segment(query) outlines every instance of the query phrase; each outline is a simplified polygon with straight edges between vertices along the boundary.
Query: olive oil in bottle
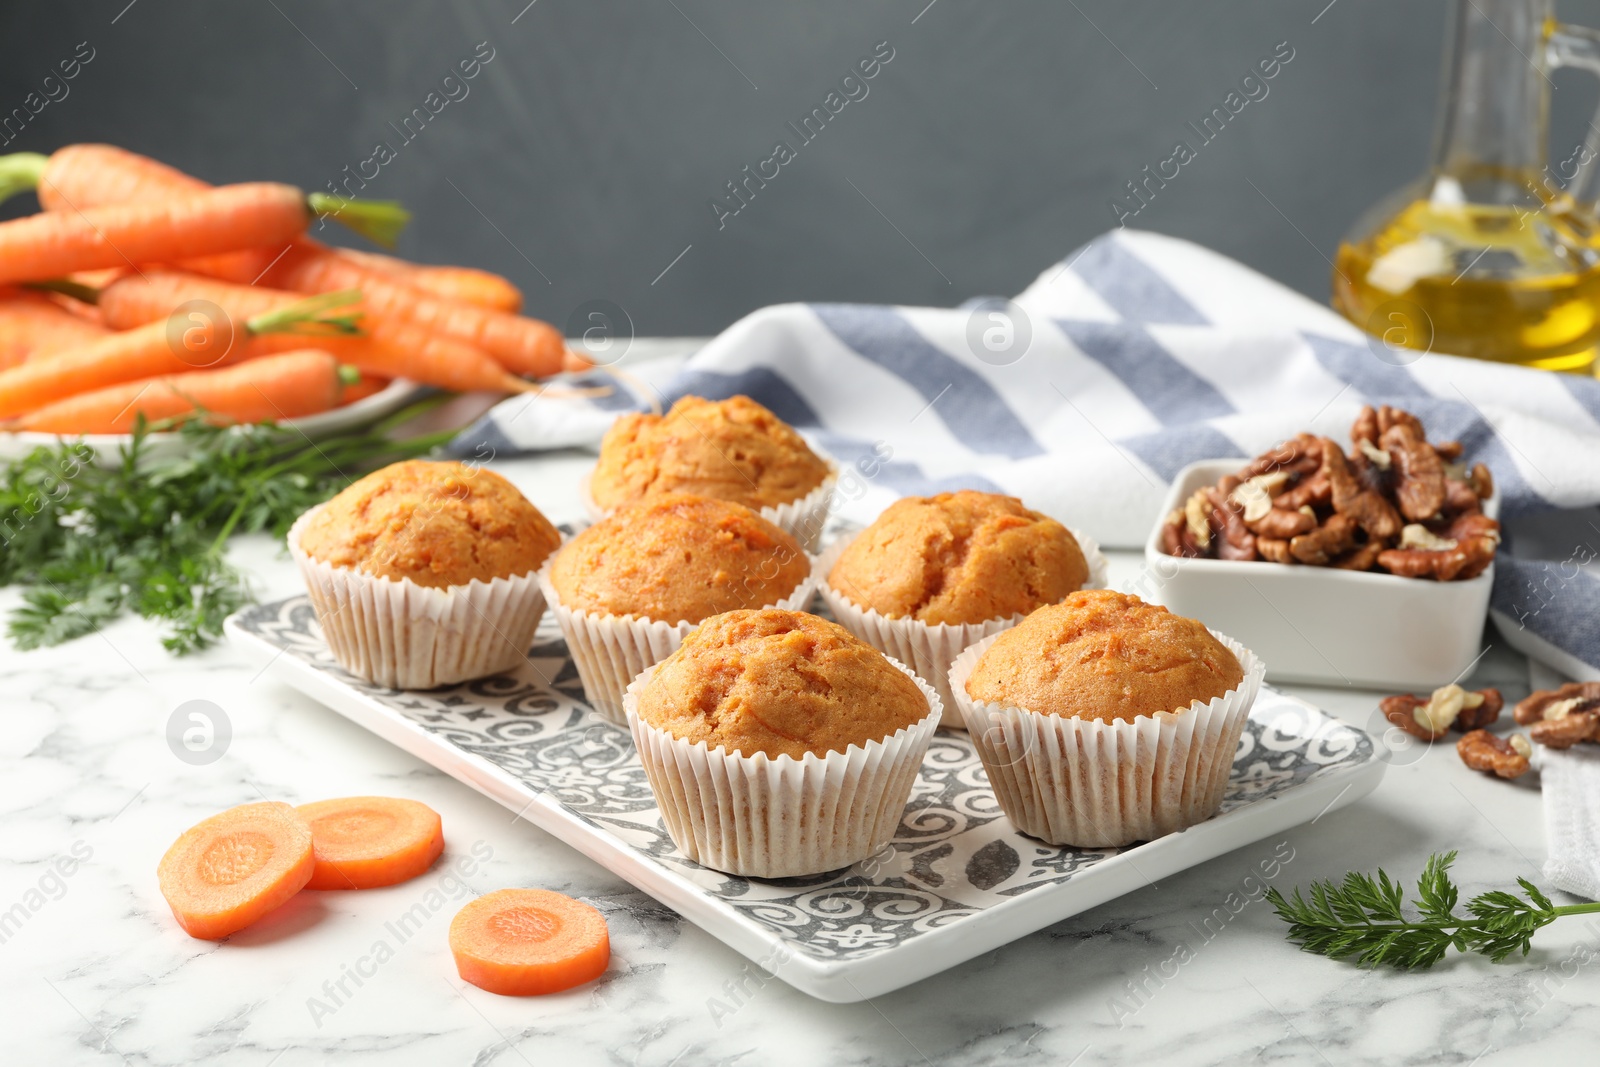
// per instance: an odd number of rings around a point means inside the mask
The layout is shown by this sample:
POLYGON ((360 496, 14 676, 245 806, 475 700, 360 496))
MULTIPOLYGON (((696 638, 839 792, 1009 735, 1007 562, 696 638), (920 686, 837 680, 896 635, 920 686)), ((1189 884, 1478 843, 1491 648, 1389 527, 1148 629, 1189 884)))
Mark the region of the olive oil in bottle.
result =
POLYGON ((1594 134, 1561 162, 1546 166, 1550 71, 1567 65, 1600 73, 1600 33, 1555 21, 1553 0, 1457 0, 1432 160, 1428 174, 1370 210, 1340 243, 1333 278, 1333 307, 1394 350, 1403 347, 1561 371, 1594 373, 1600 336, 1600 229, 1594 206, 1600 191, 1600 119, 1589 125, 1594 134))
POLYGON ((1413 200, 1368 238, 1340 245, 1335 262, 1334 305, 1343 315, 1390 343, 1456 355, 1564 371, 1591 372, 1600 335, 1600 271, 1583 216, 1555 210, 1546 203, 1536 208, 1413 200))

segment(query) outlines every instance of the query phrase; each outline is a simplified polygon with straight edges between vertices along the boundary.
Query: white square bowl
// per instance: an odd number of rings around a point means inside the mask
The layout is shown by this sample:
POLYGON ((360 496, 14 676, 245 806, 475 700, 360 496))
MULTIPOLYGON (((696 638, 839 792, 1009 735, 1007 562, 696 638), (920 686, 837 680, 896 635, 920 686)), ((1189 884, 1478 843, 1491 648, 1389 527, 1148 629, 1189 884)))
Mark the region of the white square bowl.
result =
MULTIPOLYGON (((1269 681, 1424 692, 1458 679, 1479 655, 1493 580, 1493 566, 1471 580, 1444 582, 1401 577, 1381 572, 1353 572, 1324 567, 1172 557, 1160 548, 1164 519, 1196 490, 1244 467, 1249 459, 1206 460, 1184 468, 1175 479, 1145 548, 1147 569, 1132 592, 1235 638, 1265 660, 1269 681)), ((1485 502, 1485 513, 1497 518, 1500 497, 1485 502)))

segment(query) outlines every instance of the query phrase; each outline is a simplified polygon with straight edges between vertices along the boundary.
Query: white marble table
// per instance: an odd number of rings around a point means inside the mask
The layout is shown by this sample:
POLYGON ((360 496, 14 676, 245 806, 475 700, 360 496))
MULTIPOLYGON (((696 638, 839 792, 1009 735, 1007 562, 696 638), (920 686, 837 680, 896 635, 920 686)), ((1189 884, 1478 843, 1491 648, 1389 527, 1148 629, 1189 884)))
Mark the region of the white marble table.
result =
MULTIPOLYGON (((1430 851, 1457 848, 1464 892, 1537 877, 1545 853, 1538 786, 1504 783, 1466 771, 1449 744, 1397 760, 1372 796, 1282 836, 1226 855, 888 996, 855 1005, 822 1004, 766 976, 707 934, 508 811, 277 682, 225 645, 186 659, 171 659, 142 620, 122 620, 98 635, 28 654, 0 650, 0 1063, 364 1064, 770 1064, 1211 1063, 1302 1062, 1331 1064, 1593 1062, 1599 1035, 1600 922, 1569 919, 1540 933, 1531 957, 1502 965, 1456 958, 1424 974, 1373 973, 1298 952, 1263 901, 1202 926, 1272 853, 1293 856, 1275 882, 1283 887, 1379 865, 1412 881, 1430 851), (155 884, 158 857, 183 829, 214 811, 264 797, 292 802, 363 793, 414 796, 443 813, 451 858, 487 854, 468 881, 477 892, 505 886, 547 886, 588 900, 608 915, 614 962, 599 982, 548 998, 503 999, 464 985, 455 974, 445 939, 453 901, 358 982, 348 976, 394 921, 437 886, 438 872, 414 883, 356 894, 306 894, 223 945, 189 939, 177 928, 155 884), (232 727, 226 754, 203 767, 178 760, 165 739, 169 716, 194 698, 219 704, 232 727)), ((575 478, 592 459, 574 454, 496 464, 557 520, 579 517, 575 478)), ((292 565, 265 537, 242 539, 234 550, 268 600, 298 591, 292 565)), ((1520 697, 1527 689, 1528 664, 1502 647, 1491 647, 1472 680, 1520 697)), ((1295 688, 1349 722, 1372 725, 1375 694, 1295 688)), ((1113 585, 1137 573, 1137 557, 1115 553, 1113 585)), ((1 590, 0 611, 17 602, 1 590)))

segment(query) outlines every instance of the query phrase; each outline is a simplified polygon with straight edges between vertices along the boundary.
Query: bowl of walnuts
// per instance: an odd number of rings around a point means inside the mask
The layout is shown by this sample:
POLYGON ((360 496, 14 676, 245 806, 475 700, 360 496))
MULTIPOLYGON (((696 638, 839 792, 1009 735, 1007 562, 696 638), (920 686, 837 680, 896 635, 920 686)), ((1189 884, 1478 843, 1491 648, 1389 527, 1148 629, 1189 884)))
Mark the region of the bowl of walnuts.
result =
POLYGON ((1349 445, 1305 432, 1252 459, 1223 459, 1191 464, 1177 476, 1144 552, 1153 584, 1149 598, 1234 636, 1262 657, 1272 680, 1327 685, 1430 688, 1458 678, 1480 653, 1500 532, 1493 478, 1485 464, 1465 465, 1459 442, 1429 442, 1420 420, 1406 411, 1387 407, 1363 409, 1352 427, 1349 445))

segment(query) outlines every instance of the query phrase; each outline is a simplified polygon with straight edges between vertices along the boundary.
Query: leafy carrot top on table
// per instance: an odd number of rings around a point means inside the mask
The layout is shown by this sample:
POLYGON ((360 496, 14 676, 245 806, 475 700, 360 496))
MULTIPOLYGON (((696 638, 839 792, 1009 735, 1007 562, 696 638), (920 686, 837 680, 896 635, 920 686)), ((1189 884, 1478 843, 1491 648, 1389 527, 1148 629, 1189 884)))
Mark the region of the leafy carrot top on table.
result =
POLYGON ((7 628, 9 636, 20 649, 51 645, 89 634, 128 610, 167 623, 166 648, 180 654, 200 649, 218 639, 225 616, 250 600, 247 578, 224 558, 227 539, 234 533, 265 530, 281 537, 300 513, 332 496, 352 478, 391 461, 424 454, 446 441, 455 431, 397 441, 387 435, 433 402, 423 401, 357 434, 315 445, 267 424, 224 428, 191 421, 180 428, 181 448, 168 455, 151 455, 146 427, 141 423, 113 466, 97 467, 89 450, 77 441, 39 449, 0 467, 0 585, 29 585, 7 628))

